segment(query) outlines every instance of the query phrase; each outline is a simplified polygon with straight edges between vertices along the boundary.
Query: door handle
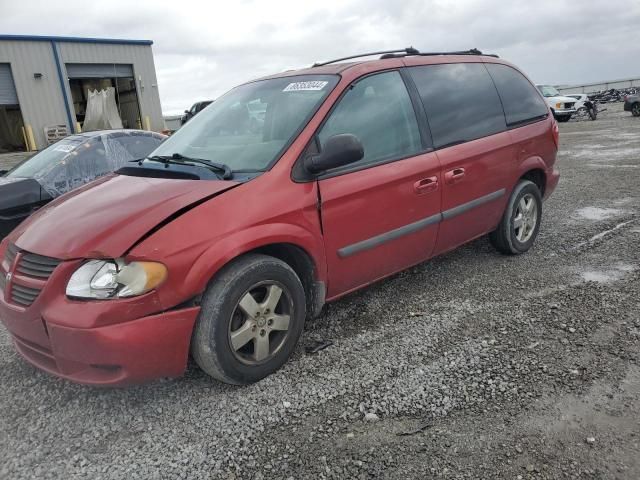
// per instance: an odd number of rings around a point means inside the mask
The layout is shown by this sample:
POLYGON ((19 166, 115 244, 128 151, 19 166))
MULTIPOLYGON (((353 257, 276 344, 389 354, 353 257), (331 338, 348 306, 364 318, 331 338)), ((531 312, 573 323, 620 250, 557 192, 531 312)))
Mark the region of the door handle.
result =
POLYGON ((465 169, 463 168, 456 168, 454 169, 449 171, 445 173, 445 182, 449 184, 453 184, 459 182, 464 177, 465 173, 465 169))
POLYGON ((414 191, 418 194, 422 194, 430 192, 437 190, 438 186, 438 176, 433 176, 419 180, 414 183, 414 191))

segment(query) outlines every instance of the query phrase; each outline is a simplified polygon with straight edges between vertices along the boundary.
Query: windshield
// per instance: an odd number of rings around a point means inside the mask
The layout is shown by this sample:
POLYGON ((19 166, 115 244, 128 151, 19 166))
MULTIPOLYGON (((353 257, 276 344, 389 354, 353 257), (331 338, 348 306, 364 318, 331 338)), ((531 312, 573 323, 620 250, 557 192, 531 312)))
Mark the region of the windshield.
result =
POLYGON ((339 77, 335 75, 305 75, 271 79, 249 83, 235 88, 214 102, 186 124, 149 156, 171 156, 175 154, 182 156, 207 160, 228 166, 233 172, 244 171, 252 172, 265 170, 278 159, 288 145, 302 129, 319 106, 338 82, 339 77))
POLYGON ((19 165, 9 172, 6 176, 16 178, 33 178, 40 175, 45 171, 49 171, 59 164, 73 151, 88 139, 81 137, 68 137, 48 147, 19 165))
POLYGON ((551 86, 541 85, 543 86, 538 86, 538 88, 544 97, 549 97, 560 96, 560 94, 557 89, 551 86))

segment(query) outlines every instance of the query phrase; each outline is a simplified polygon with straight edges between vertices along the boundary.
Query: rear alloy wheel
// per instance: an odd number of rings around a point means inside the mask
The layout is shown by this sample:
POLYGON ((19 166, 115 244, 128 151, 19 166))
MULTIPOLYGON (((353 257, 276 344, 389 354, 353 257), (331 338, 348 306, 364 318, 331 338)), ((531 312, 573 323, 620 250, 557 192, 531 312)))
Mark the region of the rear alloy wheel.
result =
POLYGON ((516 214, 513 223, 514 234, 517 240, 521 243, 527 242, 532 236, 537 226, 538 214, 538 210, 535 198, 530 192, 521 197, 516 208, 516 214))
POLYGON ((497 229, 489 235, 492 245, 499 251, 506 254, 519 254, 528 251, 533 244, 539 231, 542 211, 542 199, 539 189, 533 182, 526 180, 521 180, 515 187, 501 221, 497 229))
POLYGON ((224 268, 209 285, 203 297, 201 310, 195 329, 192 344, 192 354, 196 362, 206 373, 223 382, 234 384, 246 384, 255 382, 274 372, 283 365, 294 350, 303 328, 306 314, 306 306, 304 290, 300 280, 294 271, 285 262, 265 255, 251 254, 240 258, 224 268))
POLYGON ((640 116, 640 102, 637 102, 632 105, 632 110, 631 108, 632 115, 637 117, 640 116))

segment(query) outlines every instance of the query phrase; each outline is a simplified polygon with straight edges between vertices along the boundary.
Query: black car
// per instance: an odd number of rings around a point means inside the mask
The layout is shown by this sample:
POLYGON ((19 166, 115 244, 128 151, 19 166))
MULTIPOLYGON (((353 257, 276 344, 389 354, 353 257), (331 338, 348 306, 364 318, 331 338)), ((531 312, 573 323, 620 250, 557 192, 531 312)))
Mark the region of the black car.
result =
POLYGON ((131 160, 146 157, 167 137, 158 133, 134 130, 112 130, 82 133, 66 137, 19 164, 11 170, 0 175, 0 240, 4 237, 32 212, 57 197, 108 173, 115 171, 131 160))
POLYGON ((206 101, 195 102, 189 110, 185 110, 184 114, 181 118, 181 122, 183 125, 187 122, 206 107, 214 101, 208 100, 206 101))
POLYGON ((631 111, 632 115, 637 117, 640 116, 640 95, 625 95, 624 111, 631 111))

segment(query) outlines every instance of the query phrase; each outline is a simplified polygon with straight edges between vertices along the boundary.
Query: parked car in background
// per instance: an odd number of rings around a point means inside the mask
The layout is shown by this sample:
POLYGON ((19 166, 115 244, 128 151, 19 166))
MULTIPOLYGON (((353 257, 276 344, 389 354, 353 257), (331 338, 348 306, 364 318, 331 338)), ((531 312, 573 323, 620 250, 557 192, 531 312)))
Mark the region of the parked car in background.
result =
POLYGON ((205 108, 213 102, 214 101, 210 100, 205 101, 195 102, 189 110, 185 110, 184 114, 181 118, 182 124, 183 125, 205 108))
POLYGON ((580 94, 568 94, 565 96, 573 98, 576 100, 574 107, 576 110, 575 117, 584 118, 588 116, 591 120, 596 120, 598 112, 598 107, 596 102, 590 98, 587 94, 582 93, 580 94))
POLYGON ((587 94, 582 93, 580 94, 568 94, 564 96, 566 96, 575 99, 575 103, 574 107, 576 110, 576 112, 582 111, 586 111, 585 102, 589 101, 589 98, 587 94))
POLYGON ((324 304, 486 234, 502 254, 525 254, 533 245, 541 225, 543 202, 554 190, 560 177, 555 166, 559 128, 537 88, 512 64, 476 51, 422 54, 412 49, 384 53, 380 60, 345 63, 327 62, 302 70, 285 72, 236 87, 170 137, 142 162, 135 162, 40 209, 0 244, 0 318, 11 334, 19 354, 44 371, 78 382, 101 385, 120 385, 183 374, 190 353, 204 371, 220 381, 235 384, 253 383, 278 370, 293 353, 307 318, 319 314, 324 304), (265 110, 264 122, 251 124, 265 110))
POLYGON ((632 115, 636 117, 640 116, 640 95, 626 95, 624 98, 624 111, 631 111, 632 115))
POLYGON ((164 140, 166 136, 151 132, 134 130, 114 130, 90 132, 72 135, 61 140, 22 162, 8 172, 0 172, 0 239, 5 236, 30 214, 55 198, 97 178, 118 169, 131 160, 145 157, 164 140))
POLYGON ((561 95, 554 86, 547 85, 536 85, 539 90, 542 94, 550 108, 555 118, 559 122, 567 122, 576 111, 575 105, 576 103, 576 99, 568 96, 561 95))

